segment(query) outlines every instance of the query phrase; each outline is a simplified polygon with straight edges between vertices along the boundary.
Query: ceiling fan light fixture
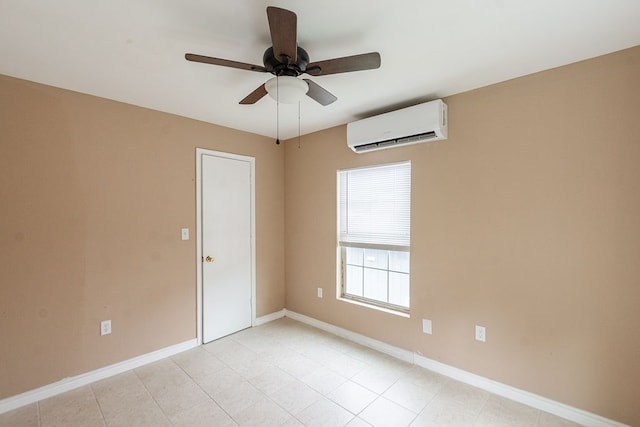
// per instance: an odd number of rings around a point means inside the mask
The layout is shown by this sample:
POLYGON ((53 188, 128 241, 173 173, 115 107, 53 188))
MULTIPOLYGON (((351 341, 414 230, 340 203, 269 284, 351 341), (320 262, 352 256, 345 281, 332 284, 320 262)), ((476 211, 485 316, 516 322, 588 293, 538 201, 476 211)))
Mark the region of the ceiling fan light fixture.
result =
POLYGON ((270 97, 280 103, 293 104, 299 102, 309 89, 307 82, 292 76, 281 76, 272 78, 265 83, 265 88, 270 97))

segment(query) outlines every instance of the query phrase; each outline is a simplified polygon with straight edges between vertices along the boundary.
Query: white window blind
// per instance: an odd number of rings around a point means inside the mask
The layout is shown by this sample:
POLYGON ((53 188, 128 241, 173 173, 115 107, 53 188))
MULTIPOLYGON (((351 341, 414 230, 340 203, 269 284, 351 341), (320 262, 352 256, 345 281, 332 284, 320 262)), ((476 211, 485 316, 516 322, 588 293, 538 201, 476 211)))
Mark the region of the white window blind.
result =
POLYGON ((339 172, 340 198, 339 202, 340 228, 340 244, 361 244, 399 246, 406 247, 410 246, 410 214, 411 166, 410 162, 399 163, 358 169, 344 170, 339 172))

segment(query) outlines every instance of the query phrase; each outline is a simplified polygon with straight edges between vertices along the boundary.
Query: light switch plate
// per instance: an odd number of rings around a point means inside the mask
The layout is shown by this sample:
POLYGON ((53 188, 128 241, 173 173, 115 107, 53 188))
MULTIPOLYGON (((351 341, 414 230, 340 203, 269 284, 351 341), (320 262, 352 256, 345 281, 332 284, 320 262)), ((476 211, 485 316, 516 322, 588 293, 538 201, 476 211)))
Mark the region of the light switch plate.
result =
POLYGON ((184 240, 182 241, 189 240, 189 228, 182 228, 181 231, 181 239, 184 240))

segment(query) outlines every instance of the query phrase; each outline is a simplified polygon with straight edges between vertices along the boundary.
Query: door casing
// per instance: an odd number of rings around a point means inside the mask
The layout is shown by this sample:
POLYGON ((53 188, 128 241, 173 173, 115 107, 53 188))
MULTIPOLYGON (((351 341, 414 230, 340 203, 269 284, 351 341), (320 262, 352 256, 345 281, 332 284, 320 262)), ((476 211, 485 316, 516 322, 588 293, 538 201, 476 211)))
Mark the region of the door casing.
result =
POLYGON ((250 163, 250 171, 251 175, 250 184, 251 210, 250 214, 251 220, 251 325, 255 327, 256 313, 256 267, 255 222, 255 158, 253 157, 223 152, 200 148, 196 148, 196 257, 196 279, 197 283, 196 302, 196 310, 197 340, 199 344, 203 344, 203 282, 202 261, 203 255, 202 246, 203 246, 202 235, 202 156, 207 155, 211 155, 236 160, 246 161, 250 163))

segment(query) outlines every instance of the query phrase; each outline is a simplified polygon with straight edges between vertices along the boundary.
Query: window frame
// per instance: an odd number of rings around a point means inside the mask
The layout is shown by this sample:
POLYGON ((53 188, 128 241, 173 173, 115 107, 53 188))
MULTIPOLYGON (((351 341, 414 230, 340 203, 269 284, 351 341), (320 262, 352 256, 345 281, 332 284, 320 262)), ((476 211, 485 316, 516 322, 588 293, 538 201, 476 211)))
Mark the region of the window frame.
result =
MULTIPOLYGON (((411 292, 411 263, 409 262, 408 272, 400 271, 396 273, 407 274, 409 282, 408 296, 408 306, 399 305, 388 302, 389 298, 390 282, 389 273, 394 272, 388 263, 386 268, 387 276, 386 285, 387 301, 383 301, 371 298, 365 297, 363 288, 363 296, 355 295, 347 292, 347 248, 372 249, 386 251, 403 252, 407 252, 410 259, 410 244, 406 245, 396 245, 381 243, 364 243, 345 241, 341 241, 342 216, 341 205, 341 173, 353 170, 374 168, 387 166, 391 166, 395 164, 408 164, 411 169, 411 161, 366 166, 362 167, 341 169, 337 171, 337 197, 338 201, 337 212, 337 259, 339 270, 338 276, 337 297, 341 300, 365 306, 369 308, 381 310, 407 317, 409 317, 411 306, 410 296, 411 292)), ((409 218, 411 215, 410 201, 411 182, 409 180, 409 218)), ((363 271, 367 267, 363 265, 363 271)))

